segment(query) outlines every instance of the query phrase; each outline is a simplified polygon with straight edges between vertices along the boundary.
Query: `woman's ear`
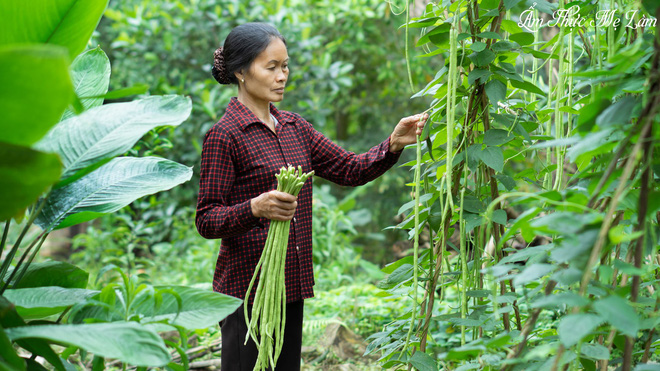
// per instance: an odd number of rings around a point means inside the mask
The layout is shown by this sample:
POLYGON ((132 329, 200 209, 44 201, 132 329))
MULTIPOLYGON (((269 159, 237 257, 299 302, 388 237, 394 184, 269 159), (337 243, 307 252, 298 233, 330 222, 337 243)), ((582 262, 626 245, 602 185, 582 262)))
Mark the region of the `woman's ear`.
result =
POLYGON ((244 75, 242 71, 243 70, 239 70, 234 72, 235 76, 239 82, 244 82, 244 75))

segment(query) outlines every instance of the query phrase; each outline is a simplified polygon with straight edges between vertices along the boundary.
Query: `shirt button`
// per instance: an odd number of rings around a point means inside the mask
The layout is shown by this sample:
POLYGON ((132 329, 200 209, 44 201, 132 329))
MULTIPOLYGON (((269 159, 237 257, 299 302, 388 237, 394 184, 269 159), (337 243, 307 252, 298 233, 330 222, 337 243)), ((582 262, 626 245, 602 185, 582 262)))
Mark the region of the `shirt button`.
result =
POLYGON ((293 221, 294 222, 296 222, 296 218, 294 216, 293 221))
POLYGON ((299 251, 299 246, 296 246, 296 250, 299 251))

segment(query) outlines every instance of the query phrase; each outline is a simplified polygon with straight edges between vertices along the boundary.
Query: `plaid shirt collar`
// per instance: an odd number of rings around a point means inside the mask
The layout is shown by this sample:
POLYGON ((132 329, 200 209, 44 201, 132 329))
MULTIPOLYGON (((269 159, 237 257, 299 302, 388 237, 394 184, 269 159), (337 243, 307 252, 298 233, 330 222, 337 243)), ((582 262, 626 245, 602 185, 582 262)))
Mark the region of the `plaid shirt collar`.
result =
MULTIPOLYGON (((236 97, 232 97, 227 108, 226 113, 239 123, 241 130, 245 130, 245 128, 254 123, 261 123, 260 119, 242 103, 236 97)), ((272 102, 270 102, 270 112, 277 120, 279 124, 296 124, 296 117, 292 114, 290 112, 278 110, 272 102)))

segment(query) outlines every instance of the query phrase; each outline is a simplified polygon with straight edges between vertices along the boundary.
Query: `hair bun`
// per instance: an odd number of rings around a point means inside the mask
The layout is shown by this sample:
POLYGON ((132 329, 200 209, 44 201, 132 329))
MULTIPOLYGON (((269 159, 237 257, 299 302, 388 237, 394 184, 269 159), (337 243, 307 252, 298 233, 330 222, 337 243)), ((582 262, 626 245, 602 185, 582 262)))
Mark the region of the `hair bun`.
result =
POLYGON ((212 74, 215 79, 221 84, 227 85, 232 83, 228 75, 223 52, 223 47, 219 47, 214 53, 214 60, 212 70, 212 74))

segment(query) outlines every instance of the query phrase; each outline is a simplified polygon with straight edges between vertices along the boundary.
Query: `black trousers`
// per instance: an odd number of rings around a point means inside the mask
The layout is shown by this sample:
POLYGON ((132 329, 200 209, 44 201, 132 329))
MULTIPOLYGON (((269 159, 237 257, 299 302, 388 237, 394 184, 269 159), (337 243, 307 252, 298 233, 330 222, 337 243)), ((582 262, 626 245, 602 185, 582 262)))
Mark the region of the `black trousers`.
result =
MULTIPOLYGON (((256 362, 258 351, 252 338, 244 345, 247 329, 244 313, 244 309, 242 305, 232 314, 220 322, 222 339, 221 366, 221 371, 252 371, 256 362)), ((286 304, 286 320, 283 347, 276 365, 276 371, 300 371, 302 336, 302 325, 304 300, 286 304)), ((252 306, 248 306, 249 314, 252 306)))

